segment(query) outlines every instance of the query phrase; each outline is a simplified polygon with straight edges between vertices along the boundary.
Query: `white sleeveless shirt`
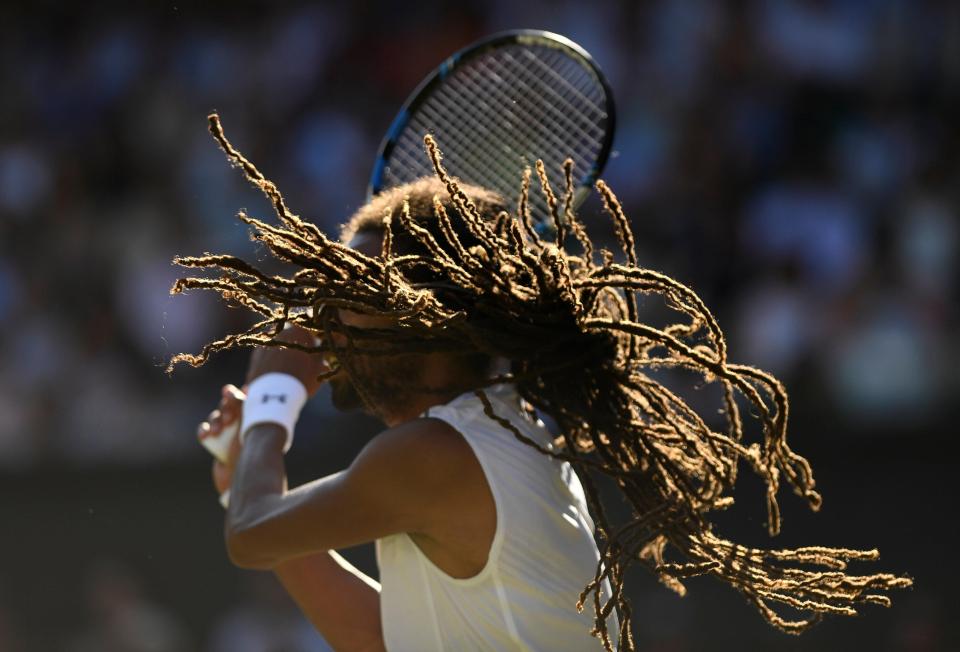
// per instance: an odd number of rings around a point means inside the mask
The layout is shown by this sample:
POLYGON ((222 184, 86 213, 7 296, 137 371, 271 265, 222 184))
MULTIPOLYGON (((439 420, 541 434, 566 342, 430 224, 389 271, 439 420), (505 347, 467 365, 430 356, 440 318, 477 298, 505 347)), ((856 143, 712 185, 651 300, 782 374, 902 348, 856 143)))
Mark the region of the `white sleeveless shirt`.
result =
MULTIPOLYGON (((389 652, 496 651, 580 651, 602 649, 600 642, 589 633, 594 621, 592 599, 578 615, 575 606, 579 593, 595 573, 599 557, 582 485, 568 463, 549 458, 526 444, 484 414, 481 401, 472 393, 465 393, 446 405, 432 407, 424 416, 444 420, 465 438, 479 461, 495 500, 497 523, 487 563, 477 575, 467 579, 452 578, 433 564, 406 534, 391 535, 375 542, 381 582, 380 605, 385 646, 389 652)), ((486 389, 497 416, 509 419, 523 434, 547 448, 553 440, 542 423, 532 421, 523 413, 515 389, 508 384, 486 389)), ((614 640, 619 626, 612 615, 607 624, 614 640)))

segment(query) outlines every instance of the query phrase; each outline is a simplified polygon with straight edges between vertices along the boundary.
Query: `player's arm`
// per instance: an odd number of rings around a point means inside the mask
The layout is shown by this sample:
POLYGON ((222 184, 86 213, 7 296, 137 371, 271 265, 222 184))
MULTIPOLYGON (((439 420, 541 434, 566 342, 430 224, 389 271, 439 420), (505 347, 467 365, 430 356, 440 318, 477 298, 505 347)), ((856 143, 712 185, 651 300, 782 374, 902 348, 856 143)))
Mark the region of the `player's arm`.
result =
POLYGON ((380 618, 379 585, 348 562, 334 551, 307 555, 282 562, 274 567, 274 573, 302 612, 336 651, 377 652, 384 650, 380 618))
POLYGON ((235 469, 225 530, 228 551, 235 564, 250 568, 271 568, 308 618, 337 650, 383 650, 378 585, 351 567, 331 550, 369 541, 396 532, 428 532, 442 519, 451 500, 459 501, 457 486, 465 455, 471 455, 465 443, 447 424, 433 420, 418 420, 381 433, 366 447, 348 469, 290 491, 285 489, 282 450, 285 434, 280 427, 265 426, 248 431, 235 469))
MULTIPOLYGON (((271 568, 306 616, 337 650, 380 650, 383 646, 379 606, 379 586, 333 552, 333 548, 354 544, 399 531, 430 533, 438 522, 449 521, 452 513, 462 514, 469 485, 463 482, 463 474, 475 461, 466 442, 443 421, 419 420, 384 432, 370 443, 347 470, 291 491, 287 490, 282 455, 283 429, 267 427, 263 432, 248 432, 243 448, 236 441, 229 456, 229 465, 214 462, 214 481, 219 492, 231 487, 232 495, 225 529, 231 558, 242 567, 271 568)), ((238 418, 242 393, 228 386, 221 406, 201 428, 201 438, 217 434, 238 418)))
MULTIPOLYGON (((373 582, 325 552, 400 532, 422 533, 429 538, 436 528, 460 513, 473 497, 463 479, 464 469, 477 462, 465 441, 449 425, 433 420, 419 420, 386 431, 374 439, 347 470, 293 490, 287 490, 282 451, 286 435, 282 427, 270 424, 252 426, 245 434, 245 445, 237 448, 235 474, 229 484, 218 483, 218 490, 230 485, 232 494, 225 527, 226 541, 232 559, 241 566, 273 569, 304 612, 337 650, 376 649, 382 645, 378 595, 373 582)), ((324 369, 309 366, 319 358, 287 350, 266 347, 254 353, 248 381, 271 371, 295 375, 312 395, 317 387, 315 379, 324 369)), ((298 338, 296 330, 283 335, 298 338)))
MULTIPOLYGON (((379 605, 379 585, 332 550, 302 556, 279 563, 272 570, 304 614, 332 646, 339 651, 373 652, 383 649, 379 605)), ((219 437, 224 430, 233 427, 239 419, 244 393, 234 386, 230 385, 223 388, 223 396, 219 406, 199 428, 200 440, 219 437)), ((235 464, 241 449, 238 439, 234 439, 223 461, 214 460, 213 479, 217 491, 222 494, 230 488, 235 464)))
MULTIPOLYGON (((427 534, 450 519, 452 509, 461 506, 456 502, 462 469, 472 458, 472 453, 459 435, 443 422, 427 419, 415 420, 390 429, 372 439, 348 469, 288 491, 283 456, 287 435, 285 427, 269 421, 259 424, 252 418, 243 434, 244 440, 234 472, 224 534, 230 556, 237 565, 250 568, 272 568, 281 562, 307 554, 355 545, 400 532, 427 534)), ((251 358, 248 382, 277 371, 297 379, 311 396, 319 386, 316 379, 328 370, 321 357, 286 348, 260 347, 251 358)), ((312 335, 302 330, 287 329, 279 337, 304 344, 312 342, 312 335)))
POLYGON ((240 566, 255 568, 273 568, 280 562, 314 552, 352 546, 399 532, 429 533, 449 517, 447 506, 452 489, 458 485, 457 476, 463 467, 461 457, 469 451, 446 423, 421 418, 384 431, 372 440, 346 470, 291 490, 286 490, 282 451, 286 435, 281 427, 269 423, 248 429, 235 471, 226 525, 226 540, 231 559, 240 566))

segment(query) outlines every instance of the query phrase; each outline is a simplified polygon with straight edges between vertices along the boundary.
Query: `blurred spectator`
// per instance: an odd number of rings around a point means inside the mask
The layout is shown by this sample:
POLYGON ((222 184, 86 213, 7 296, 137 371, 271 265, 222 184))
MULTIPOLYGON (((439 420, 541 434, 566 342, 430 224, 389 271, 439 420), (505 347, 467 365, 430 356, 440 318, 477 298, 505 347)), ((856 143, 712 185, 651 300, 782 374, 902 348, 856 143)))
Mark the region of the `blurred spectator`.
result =
POLYGON ((902 216, 894 226, 895 258, 899 274, 909 289, 924 299, 941 302, 956 298, 957 262, 960 257, 960 214, 943 199, 927 195, 913 197, 906 205, 902 216))
POLYGON ((828 81, 846 82, 855 81, 866 71, 873 53, 876 3, 849 2, 844 0, 761 0, 758 17, 763 53, 771 57, 774 63, 787 72, 802 78, 818 78, 828 81))
POLYGON ((17 307, 21 299, 22 289, 22 282, 19 277, 17 270, 7 261, 0 258, 0 326, 3 326, 8 320, 12 318, 17 307))
POLYGON ((673 0, 661 0, 652 4, 649 11, 641 13, 636 32, 646 35, 649 49, 638 59, 641 66, 650 66, 655 72, 657 83, 673 98, 685 101, 693 99, 707 81, 705 75, 710 69, 710 58, 724 34, 726 13, 721 4, 707 0, 695 0, 688 2, 677 2, 673 0))
POLYGON ((34 213, 50 192, 52 179, 50 165, 41 149, 29 142, 4 146, 0 145, 0 217, 21 220, 28 220, 35 217, 34 213))
POLYGON ((814 345, 823 331, 830 304, 795 280, 785 279, 746 287, 732 328, 733 336, 732 352, 735 357, 749 364, 768 370, 789 382, 802 361, 812 353, 814 345))
POLYGON ((326 652, 332 649, 296 608, 271 574, 246 572, 242 576, 240 596, 237 604, 214 625, 208 652, 326 652))
POLYGON ((801 179, 776 184, 763 191, 749 207, 742 226, 741 236, 743 248, 747 254, 774 269, 786 263, 797 265, 802 282, 818 292, 832 294, 845 292, 857 281, 866 263, 870 246, 865 215, 853 198, 844 194, 840 189, 811 180, 801 179))
POLYGON ((311 216, 315 222, 329 234, 335 235, 338 228, 363 201, 355 195, 355 188, 364 184, 370 172, 369 152, 374 151, 375 143, 366 136, 362 127, 354 117, 342 112, 325 112, 310 116, 290 134, 293 138, 290 174, 299 181, 304 191, 295 201, 302 206, 301 211, 311 216))
POLYGON ((89 570, 85 592, 91 618, 88 626, 69 640, 65 646, 66 652, 188 652, 196 648, 189 640, 186 632, 173 613, 151 602, 144 594, 139 580, 131 570, 113 561, 100 561, 89 570))
POLYGON ((856 421, 875 427, 863 430, 863 434, 877 434, 876 426, 882 425, 889 429, 896 426, 916 426, 928 423, 938 415, 933 410, 943 398, 941 391, 945 378, 944 358, 935 353, 947 348, 932 325, 921 321, 910 297, 904 293, 865 291, 858 299, 850 321, 842 325, 821 360, 830 393, 841 407, 856 421))

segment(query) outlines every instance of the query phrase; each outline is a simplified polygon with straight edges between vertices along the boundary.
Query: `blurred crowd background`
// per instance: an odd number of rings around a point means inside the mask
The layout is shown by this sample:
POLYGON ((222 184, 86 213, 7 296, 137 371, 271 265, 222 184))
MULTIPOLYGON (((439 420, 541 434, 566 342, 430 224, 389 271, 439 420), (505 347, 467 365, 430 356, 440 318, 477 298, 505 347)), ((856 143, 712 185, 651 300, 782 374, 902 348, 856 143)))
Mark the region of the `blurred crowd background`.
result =
MULTIPOLYGON (((683 601, 640 574, 633 583, 637 638, 644 650, 958 650, 958 625, 944 605, 959 575, 953 562, 957 528, 949 478, 958 468, 947 453, 957 418, 960 357, 957 287, 960 238, 960 4, 949 0, 653 0, 642 2, 463 0, 457 3, 362 1, 274 5, 155 3, 152 7, 5 3, 0 12, 0 570, 0 650, 277 652, 326 649, 267 574, 237 571, 225 559, 206 455, 194 442, 194 428, 216 402, 220 384, 242 379, 245 354, 224 354, 202 369, 164 373, 165 361, 247 323, 244 316, 201 294, 170 298, 174 255, 218 251, 263 259, 233 216, 240 207, 269 219, 271 208, 227 164, 207 132, 206 114, 218 109, 230 139, 278 184, 293 209, 331 234, 361 204, 379 139, 406 95, 446 54, 494 31, 519 27, 549 28, 581 43, 607 72, 618 104, 618 131, 606 175, 635 225, 642 262, 694 286, 716 313, 730 340, 732 358, 777 372, 791 390, 792 444, 813 462, 827 500, 822 515, 808 516, 799 500, 785 499, 785 533, 774 545, 825 544, 882 548, 884 568, 914 575, 917 588, 859 619, 828 622, 799 640, 769 630, 737 594, 707 581, 694 583, 683 601)), ((344 466, 377 426, 365 417, 336 415, 323 397, 312 403, 290 465, 293 478, 308 479, 344 466)), ((747 484, 758 508, 726 531, 763 543, 762 492, 747 484)), ((348 552, 364 570, 375 572, 369 548, 348 552)), ((583 208, 589 226, 600 222, 595 201, 583 208)))

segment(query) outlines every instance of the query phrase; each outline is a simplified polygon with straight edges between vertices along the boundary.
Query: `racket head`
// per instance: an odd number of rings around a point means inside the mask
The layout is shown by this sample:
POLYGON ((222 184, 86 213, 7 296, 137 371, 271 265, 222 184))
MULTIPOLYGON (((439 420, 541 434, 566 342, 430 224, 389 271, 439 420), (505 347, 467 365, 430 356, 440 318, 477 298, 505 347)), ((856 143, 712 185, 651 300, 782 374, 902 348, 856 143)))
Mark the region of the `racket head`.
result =
MULTIPOLYGON (((508 202, 518 201, 523 170, 542 158, 555 193, 561 201, 564 187, 563 160, 573 158, 574 208, 585 199, 608 159, 612 147, 616 117, 612 92, 601 69, 584 49, 566 37, 545 31, 525 29, 498 33, 474 43, 446 58, 411 94, 391 124, 381 144, 368 187, 368 198, 386 189, 435 173, 423 146, 423 135, 431 133, 444 153, 444 166, 454 178, 497 191, 508 202)), ((541 233, 551 233, 555 225, 535 179, 530 194, 530 211, 541 233)))

